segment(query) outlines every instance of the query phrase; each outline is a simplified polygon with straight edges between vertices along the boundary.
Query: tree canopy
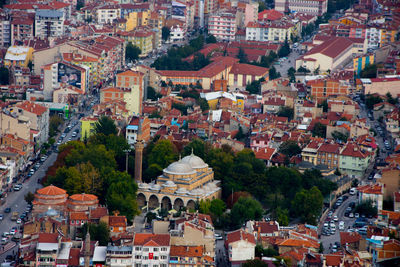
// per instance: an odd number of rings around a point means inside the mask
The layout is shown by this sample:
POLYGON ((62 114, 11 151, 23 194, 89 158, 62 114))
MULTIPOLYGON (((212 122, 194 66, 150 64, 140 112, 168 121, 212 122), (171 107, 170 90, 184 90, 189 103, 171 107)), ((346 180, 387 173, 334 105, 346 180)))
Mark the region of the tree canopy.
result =
POLYGON ((3 85, 8 85, 9 83, 9 72, 8 68, 2 67, 0 67, 0 84, 3 85))
POLYGON ((319 122, 318 122, 316 123, 315 123, 313 128, 312 131, 313 136, 317 136, 319 137, 326 138, 326 132, 327 126, 319 122))
POLYGON ((170 35, 170 29, 168 27, 164 26, 162 28, 162 39, 165 41, 167 41, 170 35))
POLYGON ((375 64, 371 64, 369 65, 368 65, 362 70, 360 74, 360 78, 376 78, 377 74, 377 65, 375 64))
POLYGON ((134 61, 138 60, 139 56, 141 53, 141 49, 138 47, 134 45, 130 42, 129 42, 126 47, 125 56, 126 60, 129 61, 136 62, 134 61))
POLYGON ((94 129, 97 134, 103 134, 107 136, 107 135, 114 134, 114 135, 117 134, 117 129, 114 122, 111 118, 106 116, 102 116, 96 123, 94 129))

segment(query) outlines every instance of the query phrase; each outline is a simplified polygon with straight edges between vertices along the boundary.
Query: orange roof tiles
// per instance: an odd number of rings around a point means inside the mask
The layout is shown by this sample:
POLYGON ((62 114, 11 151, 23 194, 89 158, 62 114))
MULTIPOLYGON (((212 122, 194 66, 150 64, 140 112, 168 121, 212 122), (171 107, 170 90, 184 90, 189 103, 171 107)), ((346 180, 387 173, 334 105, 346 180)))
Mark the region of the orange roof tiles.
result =
POLYGON ((203 254, 203 247, 201 246, 171 246, 170 251, 170 256, 190 257, 201 257, 203 254))
POLYGON ((284 240, 280 243, 277 245, 280 246, 298 247, 315 248, 319 248, 318 242, 313 242, 310 240, 305 240, 289 238, 284 240))
POLYGON ((17 107, 18 107, 26 111, 33 113, 37 115, 41 115, 47 111, 48 109, 45 107, 41 105, 33 103, 34 102, 26 101, 25 101, 18 104, 17 103, 17 107))
POLYGON ((127 225, 127 220, 125 216, 109 216, 109 226, 116 227, 126 227, 127 225))
POLYGON ((58 243, 58 233, 39 233, 38 243, 58 243))
POLYGON ((362 238, 363 237, 359 234, 355 232, 340 232, 340 241, 341 245, 346 245, 346 244, 359 242, 362 238))
POLYGON ((255 244, 256 243, 254 235, 251 234, 246 232, 241 229, 234 231, 227 234, 226 237, 226 244, 228 244, 242 240, 255 244))
POLYGON ((145 246, 150 245, 165 246, 169 246, 170 244, 170 235, 168 234, 159 234, 141 233, 136 233, 134 239, 134 245, 140 245, 145 246))
POLYGON ((87 201, 94 201, 98 200, 98 197, 96 196, 95 195, 82 193, 83 194, 75 194, 70 196, 69 198, 76 201, 86 202, 87 201))
POLYGON ((84 212, 71 212, 70 215, 70 220, 88 220, 88 214, 87 214, 84 212))
POLYGON ((37 190, 37 194, 44 195, 51 195, 53 196, 58 195, 62 195, 66 194, 66 190, 64 190, 55 186, 51 185, 46 187, 45 187, 41 189, 37 190))
POLYGON ((383 194, 383 185, 379 184, 376 184, 370 185, 369 184, 367 185, 357 187, 357 190, 362 193, 367 194, 383 194))

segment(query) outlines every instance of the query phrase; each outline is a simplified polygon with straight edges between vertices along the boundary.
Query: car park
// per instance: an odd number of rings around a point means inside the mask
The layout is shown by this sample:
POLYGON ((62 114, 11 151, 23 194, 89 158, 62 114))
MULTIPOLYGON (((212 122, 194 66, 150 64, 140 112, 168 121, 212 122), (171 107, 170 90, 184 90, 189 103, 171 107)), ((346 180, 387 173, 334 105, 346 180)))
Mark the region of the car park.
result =
POLYGON ((337 215, 335 215, 334 217, 333 215, 333 220, 336 222, 339 220, 337 215))
POLYGON ((338 226, 339 230, 344 230, 345 226, 345 225, 344 221, 340 221, 339 224, 339 228, 338 226))
POLYGON ((4 212, 5 213, 10 213, 11 211, 11 207, 10 209, 9 207, 5 209, 4 212))
POLYGON ((35 168, 38 169, 40 167, 40 163, 38 162, 35 164, 35 168))
POLYGON ((349 216, 349 218, 354 218, 354 214, 352 213, 350 213, 349 216))

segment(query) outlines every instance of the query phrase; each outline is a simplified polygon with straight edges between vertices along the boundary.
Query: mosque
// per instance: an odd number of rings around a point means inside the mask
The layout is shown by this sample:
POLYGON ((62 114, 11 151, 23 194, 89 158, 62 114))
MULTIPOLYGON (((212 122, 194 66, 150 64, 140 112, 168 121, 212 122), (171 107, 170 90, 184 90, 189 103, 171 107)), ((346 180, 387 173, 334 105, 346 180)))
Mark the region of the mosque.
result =
POLYGON ((220 182, 214 179, 214 171, 199 157, 195 155, 193 153, 171 164, 163 170, 163 174, 158 177, 156 182, 146 183, 139 182, 137 199, 139 207, 143 209, 153 210, 161 208, 169 210, 173 209, 178 210, 182 207, 186 207, 194 210, 196 202, 202 200, 220 198, 221 194, 220 182))

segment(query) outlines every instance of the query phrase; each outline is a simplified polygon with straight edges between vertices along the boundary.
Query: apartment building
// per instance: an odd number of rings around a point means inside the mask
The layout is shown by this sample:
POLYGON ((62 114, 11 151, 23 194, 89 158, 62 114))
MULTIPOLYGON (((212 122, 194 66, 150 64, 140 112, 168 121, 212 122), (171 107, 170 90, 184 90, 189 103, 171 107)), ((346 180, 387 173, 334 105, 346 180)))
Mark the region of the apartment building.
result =
POLYGON ((339 161, 340 145, 338 144, 322 143, 317 150, 317 162, 318 166, 320 164, 327 165, 330 169, 339 167, 339 161))
POLYGON ((25 13, 19 13, 19 14, 12 17, 11 22, 11 43, 15 44, 15 41, 23 41, 32 38, 34 35, 34 21, 35 23, 34 16, 31 15, 33 14, 25 13))
POLYGON ((64 32, 64 27, 65 15, 62 11, 54 10, 37 10, 35 17, 35 36, 43 38, 63 36, 64 32))
POLYGON ((328 0, 275 0, 275 10, 282 12, 286 12, 293 11, 312 15, 317 16, 321 16, 325 13, 327 12, 328 2, 328 0))
POLYGON ((11 31, 10 21, 8 18, 8 16, 0 16, 0 47, 5 48, 7 48, 11 43, 11 36, 10 29, 11 31))
POLYGON ((317 100, 324 99, 325 99, 331 96, 345 96, 349 95, 351 88, 351 86, 348 81, 329 78, 327 79, 319 79, 310 81, 306 84, 311 88, 311 95, 315 97, 317 100))
POLYGON ((136 116, 133 116, 130 121, 126 128, 126 138, 129 145, 133 148, 134 144, 135 144, 138 137, 138 135, 140 135, 140 139, 145 141, 146 143, 150 138, 150 120, 146 117, 141 118, 136 116), (140 131, 142 133, 139 133, 139 129, 140 131))
POLYGON ((235 40, 235 36, 237 29, 236 20, 236 16, 234 13, 226 11, 220 11, 222 12, 215 13, 209 16, 208 25, 208 33, 215 36, 217 40, 222 41, 233 41, 235 40))
POLYGON ((346 174, 353 178, 357 178, 362 177, 369 164, 373 154, 372 152, 369 152, 362 149, 355 143, 349 142, 342 149, 339 156, 339 169, 341 172, 346 174))
POLYGON ((121 17, 121 9, 119 5, 106 5, 101 7, 96 10, 97 22, 97 23, 102 25, 105 24, 109 24, 113 23, 115 19, 117 19, 121 17))
POLYGON ((12 46, 7 49, 7 52, 4 58, 4 65, 7 67, 12 67, 10 66, 17 67, 27 67, 29 62, 32 61, 33 52, 33 48, 32 47, 24 46, 12 46))
POLYGON ((289 21, 279 21, 277 22, 251 22, 247 25, 246 30, 246 40, 251 41, 260 41, 267 42, 265 41, 278 42, 283 42, 290 39, 292 35, 298 36, 299 30, 298 25, 289 21))
POLYGON ((136 233, 134 239, 132 250, 132 260, 135 264, 135 266, 147 266, 151 267, 156 266, 161 267, 165 267, 169 266, 170 242, 170 234, 160 234, 140 233, 136 233))

